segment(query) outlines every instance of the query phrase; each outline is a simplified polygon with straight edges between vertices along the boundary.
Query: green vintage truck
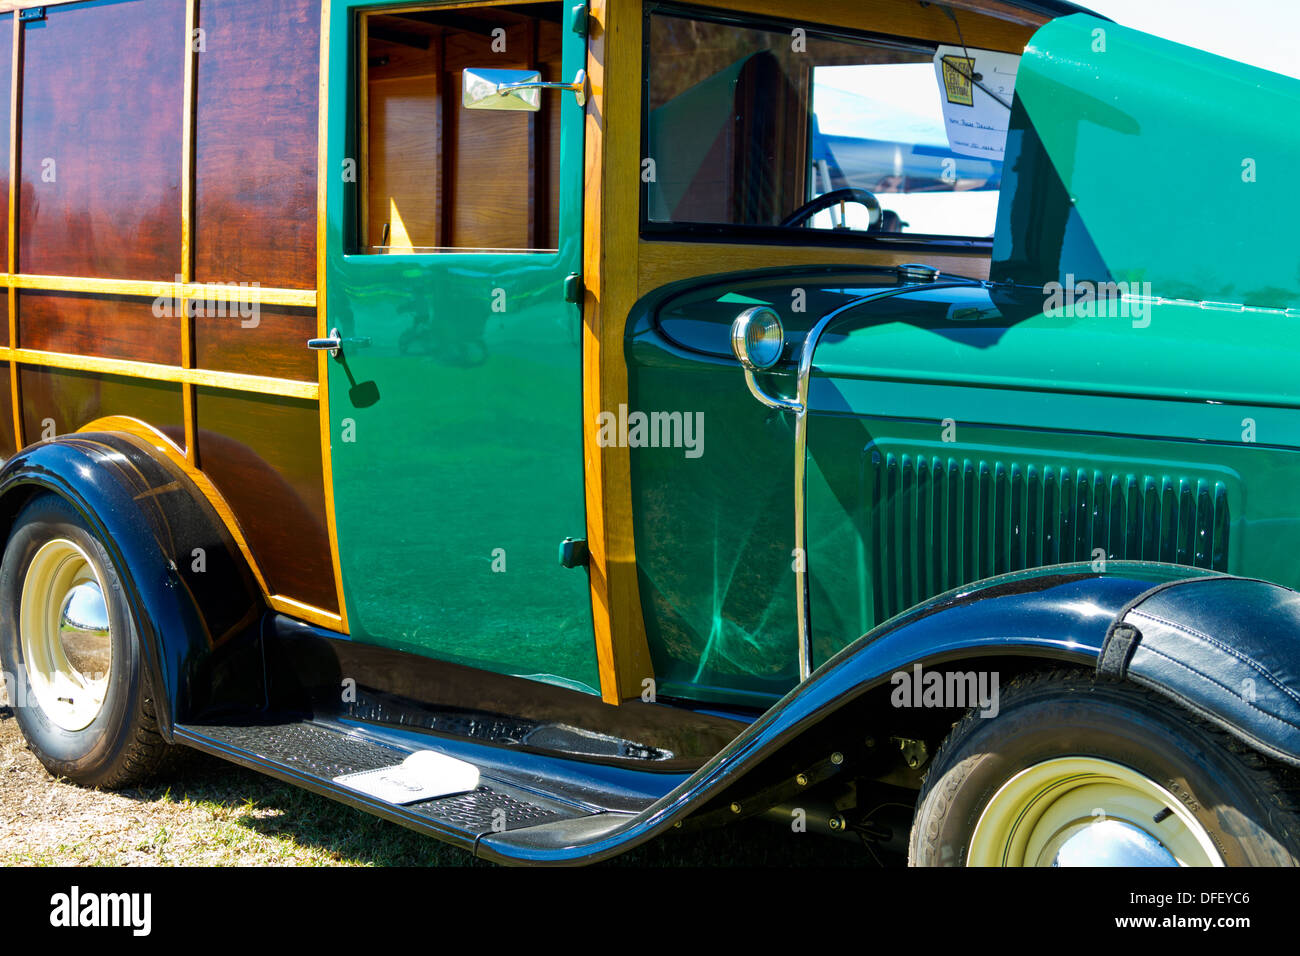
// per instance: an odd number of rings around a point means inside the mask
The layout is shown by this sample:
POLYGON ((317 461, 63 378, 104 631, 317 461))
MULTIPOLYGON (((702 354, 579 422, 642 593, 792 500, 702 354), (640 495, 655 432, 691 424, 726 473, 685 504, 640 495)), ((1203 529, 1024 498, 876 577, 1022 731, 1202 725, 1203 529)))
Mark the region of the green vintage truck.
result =
POLYGON ((391 1, 386 0, 90 0, 0 5, 0 100, 8 109, 6 318, 0 381, 0 652, 15 718, 48 769, 87 786, 126 787, 160 771, 173 747, 197 747, 505 863, 597 862, 674 831, 763 817, 793 836, 816 833, 918 865, 1290 865, 1300 860, 1300 391, 1300 254, 1293 239, 1300 82, 1147 36, 1060 0, 391 1))

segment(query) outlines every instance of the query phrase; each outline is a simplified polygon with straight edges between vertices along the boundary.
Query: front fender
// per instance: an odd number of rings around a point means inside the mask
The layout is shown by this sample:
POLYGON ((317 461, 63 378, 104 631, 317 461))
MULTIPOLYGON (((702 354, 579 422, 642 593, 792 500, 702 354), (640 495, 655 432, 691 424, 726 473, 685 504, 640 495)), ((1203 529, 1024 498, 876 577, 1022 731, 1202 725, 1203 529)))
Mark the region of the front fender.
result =
POLYGON ((479 840, 478 853, 499 862, 560 863, 593 862, 618 854, 655 836, 731 786, 810 729, 890 679, 892 674, 917 662, 937 663, 960 658, 1019 655, 1093 667, 1112 626, 1135 598, 1168 583, 1218 574, 1196 569, 1144 563, 1110 563, 1106 573, 1094 572, 1088 564, 1053 566, 999 576, 942 594, 880 625, 826 662, 687 780, 642 813, 619 818, 610 814, 488 835, 479 840))
POLYGON ((1130 680, 1159 692, 1229 732, 1257 750, 1292 765, 1300 766, 1300 592, 1265 581, 1229 576, 1212 576, 1159 586, 1132 599, 1111 627, 1098 662, 1098 675, 1104 679, 1130 680))
POLYGON ((213 508, 183 471, 133 435, 118 433, 84 433, 31 445, 8 460, 0 472, 0 534, 7 536, 22 505, 38 490, 54 492, 70 502, 105 546, 116 567, 133 614, 156 699, 160 729, 169 741, 173 724, 186 721, 200 711, 223 705, 247 708, 264 702, 257 628, 264 606, 243 556, 213 508))

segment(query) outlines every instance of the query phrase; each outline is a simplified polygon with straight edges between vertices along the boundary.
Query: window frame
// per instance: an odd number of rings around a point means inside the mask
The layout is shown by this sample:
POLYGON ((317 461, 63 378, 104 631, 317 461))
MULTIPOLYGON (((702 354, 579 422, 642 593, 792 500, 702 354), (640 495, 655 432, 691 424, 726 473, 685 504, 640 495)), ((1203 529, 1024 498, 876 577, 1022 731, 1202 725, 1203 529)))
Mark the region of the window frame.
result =
MULTIPOLYGON (((498 7, 514 12, 529 6, 555 6, 559 8, 559 27, 562 40, 566 30, 564 17, 566 6, 561 0, 407 0, 360 6, 353 10, 348 35, 351 68, 349 72, 349 129, 350 151, 357 164, 355 181, 351 184, 351 228, 345 231, 345 255, 369 258, 388 258, 404 256, 432 259, 461 254, 480 256, 495 255, 558 256, 564 238, 559 236, 557 247, 528 247, 414 246, 408 249, 376 246, 370 243, 368 216, 372 168, 370 152, 371 108, 369 91, 370 75, 369 52, 370 20, 375 17, 420 13, 453 12, 457 10, 479 10, 498 7)), ((555 213, 558 233, 561 227, 560 193, 564 186, 556 184, 555 213)), ((562 112, 556 123, 564 121, 562 112)))

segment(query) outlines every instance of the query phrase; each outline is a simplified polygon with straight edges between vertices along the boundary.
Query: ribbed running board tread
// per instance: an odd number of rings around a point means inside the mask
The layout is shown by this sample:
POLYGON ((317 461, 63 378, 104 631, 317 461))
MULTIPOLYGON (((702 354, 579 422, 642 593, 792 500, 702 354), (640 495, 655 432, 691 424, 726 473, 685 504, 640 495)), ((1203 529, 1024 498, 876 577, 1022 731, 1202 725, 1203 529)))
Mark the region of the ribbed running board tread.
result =
MULTIPOLYGON (((268 769, 279 766, 316 779, 326 791, 343 797, 348 789, 332 782, 339 775, 397 765, 412 751, 355 736, 344 731, 307 722, 249 726, 203 725, 177 728, 189 735, 204 737, 255 759, 240 761, 268 769)), ((589 815, 591 811, 511 786, 483 774, 475 791, 403 805, 391 805, 397 817, 424 818, 473 836, 589 815)))

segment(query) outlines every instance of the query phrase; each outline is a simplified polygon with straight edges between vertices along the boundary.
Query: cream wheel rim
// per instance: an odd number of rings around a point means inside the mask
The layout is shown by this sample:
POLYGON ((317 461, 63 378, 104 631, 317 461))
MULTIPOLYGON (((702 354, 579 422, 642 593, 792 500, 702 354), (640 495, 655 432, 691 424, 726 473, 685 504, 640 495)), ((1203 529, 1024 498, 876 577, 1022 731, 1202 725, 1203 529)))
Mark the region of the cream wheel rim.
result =
POLYGON ((1000 787, 984 808, 971 837, 967 864, 973 866, 1225 866, 1224 861, 1208 832, 1176 796, 1146 776, 1123 765, 1099 758, 1074 756, 1051 759, 1022 770, 1000 787))
POLYGON ((20 639, 31 694, 51 721, 66 731, 80 731, 93 722, 100 712, 108 687, 112 663, 111 631, 102 581, 84 550, 72 540, 61 538, 49 541, 34 554, 23 583, 19 617, 20 639))

